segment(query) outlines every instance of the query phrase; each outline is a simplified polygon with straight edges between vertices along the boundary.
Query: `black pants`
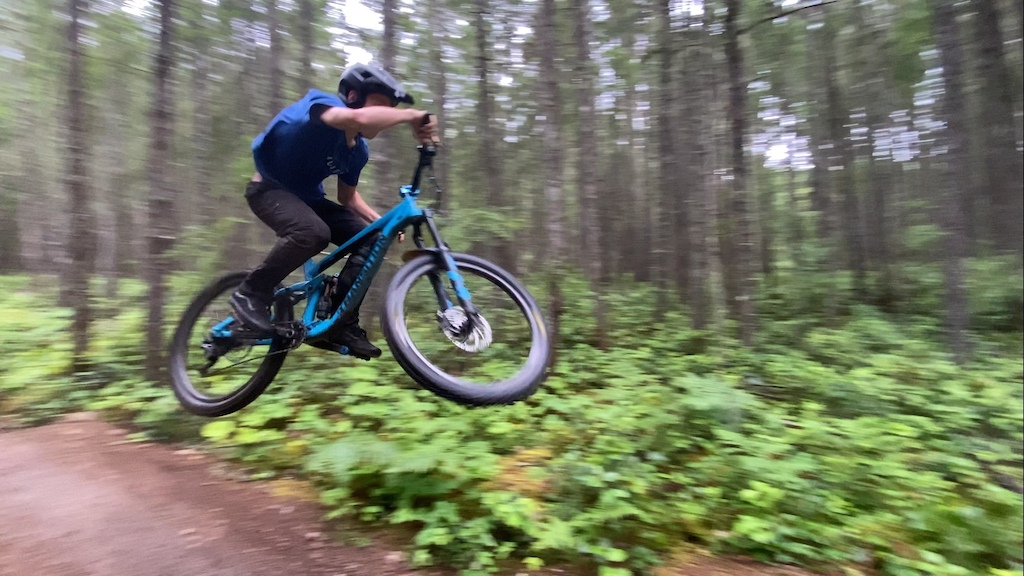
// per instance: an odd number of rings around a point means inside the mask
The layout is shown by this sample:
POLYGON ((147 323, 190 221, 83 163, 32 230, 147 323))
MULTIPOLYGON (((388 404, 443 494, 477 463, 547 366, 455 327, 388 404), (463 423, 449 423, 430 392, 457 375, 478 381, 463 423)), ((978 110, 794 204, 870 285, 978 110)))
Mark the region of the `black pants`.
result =
POLYGON ((326 248, 329 242, 340 246, 366 227, 365 221, 350 209, 324 198, 311 206, 288 191, 268 182, 250 182, 246 189, 245 196, 253 213, 276 233, 278 240, 261 265, 254 269, 245 280, 244 288, 254 292, 268 294, 294 270, 326 248))

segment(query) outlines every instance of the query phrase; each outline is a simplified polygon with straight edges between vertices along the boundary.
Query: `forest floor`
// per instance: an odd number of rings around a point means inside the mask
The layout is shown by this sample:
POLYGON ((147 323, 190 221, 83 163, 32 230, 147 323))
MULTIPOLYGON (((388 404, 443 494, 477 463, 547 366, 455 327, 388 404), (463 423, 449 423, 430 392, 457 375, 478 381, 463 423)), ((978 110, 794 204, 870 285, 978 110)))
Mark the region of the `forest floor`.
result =
MULTIPOLYGON (((130 441, 127 432, 86 413, 73 415, 53 425, 0 432, 0 576, 441 576, 449 571, 409 569, 403 547, 393 535, 367 533, 366 527, 327 525, 321 519, 323 513, 308 487, 297 481, 244 481, 238 469, 211 454, 180 446, 130 441)), ((656 571, 660 576, 808 576, 805 571, 710 557, 693 557, 656 571)), ((531 574, 578 576, 583 571, 548 568, 531 574)), ((526 572, 522 569, 506 572, 510 575, 526 572)))

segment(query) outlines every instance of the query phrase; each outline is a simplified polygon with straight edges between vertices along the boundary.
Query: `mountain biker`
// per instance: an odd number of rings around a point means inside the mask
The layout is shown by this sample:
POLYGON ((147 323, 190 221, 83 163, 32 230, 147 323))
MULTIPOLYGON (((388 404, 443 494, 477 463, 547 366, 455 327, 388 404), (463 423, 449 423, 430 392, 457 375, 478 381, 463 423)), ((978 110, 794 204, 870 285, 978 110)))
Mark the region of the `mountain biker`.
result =
MULTIPOLYGON (((384 130, 403 123, 410 123, 415 137, 421 141, 436 140, 437 121, 422 110, 396 108, 399 103, 413 104, 414 100, 390 74, 377 66, 357 64, 345 69, 340 79, 337 95, 312 89, 300 100, 284 108, 253 141, 252 148, 256 171, 245 190, 245 198, 253 213, 276 233, 278 240, 261 264, 251 271, 230 300, 231 307, 243 324, 264 332, 272 331, 270 309, 275 288, 291 272, 332 243, 340 246, 381 216, 362 199, 357 189, 360 174, 370 155, 366 141, 384 130), (337 175, 337 204, 327 198, 322 181, 332 174, 337 175)), ((365 331, 358 325, 358 303, 352 313, 343 318, 325 340, 314 345, 337 352, 345 345, 351 354, 365 360, 379 356, 382 352, 368 340, 365 331)), ((376 237, 368 239, 350 257, 339 279, 350 283, 376 237)), ((348 286, 339 286, 339 293, 344 294, 348 286)))

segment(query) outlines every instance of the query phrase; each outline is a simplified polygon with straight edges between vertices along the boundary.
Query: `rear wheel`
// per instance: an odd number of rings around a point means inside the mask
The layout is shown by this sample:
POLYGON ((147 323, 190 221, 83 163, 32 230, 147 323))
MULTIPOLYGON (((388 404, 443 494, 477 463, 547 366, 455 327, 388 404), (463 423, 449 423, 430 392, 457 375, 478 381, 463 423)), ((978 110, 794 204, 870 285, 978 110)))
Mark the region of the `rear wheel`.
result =
POLYGON ((439 265, 437 255, 427 254, 413 259, 399 270, 390 285, 383 301, 382 327, 391 352, 406 372, 423 387, 443 397, 468 405, 509 404, 531 395, 545 378, 551 352, 548 334, 539 308, 530 293, 505 270, 483 259, 463 254, 452 254, 479 315, 470 321, 468 312, 456 304, 442 311, 438 303, 438 289, 442 289, 442 295, 453 302, 446 269, 439 265))
MULTIPOLYGON (((256 399, 266 388, 277 374, 291 345, 289 341, 279 336, 264 338, 252 333, 246 333, 233 318, 228 300, 248 274, 245 270, 228 274, 214 281, 199 293, 184 312, 171 341, 169 367, 172 386, 176 396, 183 407, 191 413, 203 416, 214 417, 236 412, 256 399)), ((291 304, 276 301, 273 314, 275 322, 292 320, 291 304)))

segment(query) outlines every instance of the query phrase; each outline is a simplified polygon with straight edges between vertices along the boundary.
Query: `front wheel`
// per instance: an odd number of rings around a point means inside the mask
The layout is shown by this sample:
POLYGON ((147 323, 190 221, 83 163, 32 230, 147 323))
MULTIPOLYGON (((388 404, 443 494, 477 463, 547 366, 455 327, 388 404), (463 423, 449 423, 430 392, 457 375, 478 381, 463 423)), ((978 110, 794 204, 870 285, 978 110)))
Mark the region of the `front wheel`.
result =
POLYGON ((511 403, 526 398, 536 390, 545 377, 551 354, 551 345, 540 309, 528 291, 505 270, 483 259, 463 254, 451 254, 478 314, 474 319, 448 295, 452 290, 448 283, 447 271, 434 253, 413 258, 396 273, 385 295, 381 319, 383 331, 389 347, 399 364, 421 386, 443 397, 462 404, 479 406, 511 403))

